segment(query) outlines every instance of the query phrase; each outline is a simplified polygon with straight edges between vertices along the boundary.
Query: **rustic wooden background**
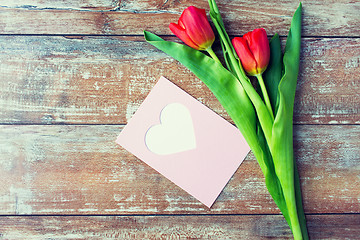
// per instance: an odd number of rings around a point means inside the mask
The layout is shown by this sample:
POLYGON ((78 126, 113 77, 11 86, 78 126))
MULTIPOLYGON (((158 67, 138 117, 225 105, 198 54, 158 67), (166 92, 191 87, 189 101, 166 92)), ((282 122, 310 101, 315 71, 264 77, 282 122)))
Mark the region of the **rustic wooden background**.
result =
MULTIPOLYGON (((171 40, 176 40, 167 27, 170 22, 175 22, 186 7, 192 5, 208 9, 207 0, 142 0, 0 0, 0 239, 182 239, 186 238, 223 239, 290 239, 291 233, 267 191, 259 167, 251 152, 210 210, 195 199, 113 142, 161 75, 166 77, 225 118, 231 121, 220 105, 202 83, 182 65, 145 42, 141 32, 146 29, 171 40)), ((300 74, 296 97, 294 130, 295 152, 300 172, 309 232, 312 239, 360 239, 360 106, 360 0, 303 0, 303 32, 300 74)), ((247 0, 217 0, 229 33, 233 36, 241 35, 257 27, 264 27, 270 36, 277 32, 285 42, 292 15, 300 2, 292 0, 251 1, 247 0)))

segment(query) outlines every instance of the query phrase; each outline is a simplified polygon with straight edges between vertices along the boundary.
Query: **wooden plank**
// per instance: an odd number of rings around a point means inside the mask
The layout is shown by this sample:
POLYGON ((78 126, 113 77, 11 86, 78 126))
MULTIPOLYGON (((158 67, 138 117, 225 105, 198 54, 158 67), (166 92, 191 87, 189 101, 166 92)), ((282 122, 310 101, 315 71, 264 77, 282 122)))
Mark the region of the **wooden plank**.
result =
MULTIPOLYGON (((1 36, 0 41, 0 112, 0 123, 25 123, 46 124, 55 123, 88 124, 124 124, 134 113, 162 74, 196 98, 224 117, 229 120, 222 107, 206 87, 190 71, 173 59, 144 41, 143 37, 75 37, 1 36)), ((295 122, 309 124, 360 124, 359 102, 360 82, 360 38, 305 38, 302 44, 301 66, 295 103, 295 122)))
MULTIPOLYGON (((6 0, 1 3, 0 14, 0 32, 4 34, 113 34, 121 35, 128 34, 141 34, 145 28, 158 34, 171 34, 167 24, 177 21, 182 11, 191 4, 208 10, 207 1, 166 1, 162 0, 128 1, 93 0, 79 1, 36 1, 20 0, 16 1, 6 0)), ((219 8, 223 15, 225 23, 230 34, 241 35, 255 28, 264 27, 272 36, 276 31, 282 35, 287 35, 292 15, 300 2, 292 0, 278 0, 270 2, 256 2, 248 0, 239 0, 235 1, 218 1, 219 8)), ((359 18, 360 2, 350 0, 341 0, 329 3, 325 0, 314 1, 310 0, 303 0, 303 13, 304 30, 303 34, 307 36, 360 36, 360 23, 359 18)))
MULTIPOLYGON (((243 163, 227 185, 210 210, 195 199, 119 146, 113 142, 123 126, 109 125, 86 126, 66 125, 35 126, 31 125, 18 126, 2 125, 0 131, 0 214, 199 214, 264 214, 279 213, 266 189, 261 171, 253 155, 249 154, 243 163)), ((306 213, 360 213, 359 170, 360 143, 359 145, 360 126, 334 125, 297 125, 295 129, 295 153, 300 171, 306 213)))
MULTIPOLYGON (((198 216, 80 216, 53 217, 43 216, 15 217, 0 217, 0 236, 4 239, 22 239, 25 235, 27 240, 38 239, 94 239, 205 239, 291 239, 292 237, 290 230, 282 216, 276 215, 254 215, 250 216, 244 215, 203 216, 198 216)), ((360 236, 360 214, 355 215, 317 215, 307 216, 309 234, 311 239, 356 239, 360 236)))
POLYGON ((120 6, 120 0, 84 0, 78 1, 64 0, 60 1, 42 0, 1 0, 1 7, 8 9, 36 10, 40 11, 45 10, 67 10, 100 11, 112 10, 120 6))

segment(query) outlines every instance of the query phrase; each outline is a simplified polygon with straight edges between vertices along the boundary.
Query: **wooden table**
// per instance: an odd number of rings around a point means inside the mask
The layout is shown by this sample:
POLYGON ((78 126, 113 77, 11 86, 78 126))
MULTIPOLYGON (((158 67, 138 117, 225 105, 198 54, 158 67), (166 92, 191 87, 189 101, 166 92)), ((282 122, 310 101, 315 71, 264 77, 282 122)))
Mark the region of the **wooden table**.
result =
MULTIPOLYGON (((167 27, 170 22, 176 22, 181 13, 187 6, 194 5, 208 10, 207 0, 200 1, 68 0, 59 1, 43 0, 1 0, 0 5, 0 239, 182 239, 186 238, 223 239, 290 239, 291 233, 266 189, 262 173, 251 152, 210 209, 205 206, 118 145, 113 142, 162 74, 166 77, 226 119, 231 121, 221 106, 201 81, 179 63, 145 42, 141 32, 145 29, 177 42, 167 27)), ((300 73, 295 102, 294 137, 296 157, 300 171, 308 228, 312 239, 360 239, 360 143, 360 0, 317 1, 303 0, 303 32, 300 73)), ((293 13, 298 5, 298 1, 288 0, 259 1, 239 0, 219 0, 218 4, 229 32, 232 36, 241 35, 255 28, 264 27, 270 36, 278 31, 284 44, 293 13)), ((214 50, 221 50, 217 41, 214 50)))

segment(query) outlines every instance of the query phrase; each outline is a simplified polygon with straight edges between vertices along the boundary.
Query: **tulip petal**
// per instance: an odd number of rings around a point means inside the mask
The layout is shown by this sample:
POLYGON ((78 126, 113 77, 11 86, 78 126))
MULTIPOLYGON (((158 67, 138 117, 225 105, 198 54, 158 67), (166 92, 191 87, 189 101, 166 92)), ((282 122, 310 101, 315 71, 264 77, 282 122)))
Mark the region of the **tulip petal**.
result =
POLYGON ((247 42, 244 34, 244 38, 240 37, 235 37, 232 41, 234 47, 240 59, 242 65, 244 69, 248 74, 248 75, 253 76, 257 74, 256 69, 257 69, 257 65, 252 52, 250 50, 247 42))
POLYGON ((179 18, 178 23, 179 26, 185 30, 185 26, 184 23, 183 23, 181 18, 179 18))
MULTIPOLYGON (((185 29, 180 26, 179 24, 171 23, 170 23, 169 27, 172 32, 186 44, 191 47, 198 50, 199 48, 199 46, 194 43, 190 37, 186 34, 185 29)), ((179 22, 180 24, 180 21, 179 22)))

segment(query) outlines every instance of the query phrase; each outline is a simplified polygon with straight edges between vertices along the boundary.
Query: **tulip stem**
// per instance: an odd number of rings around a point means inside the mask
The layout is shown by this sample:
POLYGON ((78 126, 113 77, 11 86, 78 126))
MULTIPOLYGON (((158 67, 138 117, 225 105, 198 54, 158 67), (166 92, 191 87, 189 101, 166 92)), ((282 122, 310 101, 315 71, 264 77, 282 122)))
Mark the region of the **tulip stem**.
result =
POLYGON ((271 105, 269 98, 264 82, 262 75, 263 74, 259 74, 255 76, 257 77, 257 78, 261 89, 266 106, 273 120, 274 120, 274 117, 271 105))
POLYGON ((206 50, 213 59, 217 62, 221 64, 220 60, 218 58, 212 49, 211 46, 210 47, 206 49, 206 50))

